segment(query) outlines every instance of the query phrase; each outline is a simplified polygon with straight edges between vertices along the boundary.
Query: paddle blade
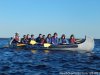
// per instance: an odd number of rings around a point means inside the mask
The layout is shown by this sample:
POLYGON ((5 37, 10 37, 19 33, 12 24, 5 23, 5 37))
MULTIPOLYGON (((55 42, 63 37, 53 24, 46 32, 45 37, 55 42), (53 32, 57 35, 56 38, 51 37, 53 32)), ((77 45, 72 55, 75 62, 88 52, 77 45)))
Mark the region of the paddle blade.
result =
POLYGON ((27 44, 17 44, 17 46, 25 46, 27 44))
POLYGON ((50 47, 51 45, 52 44, 46 43, 44 43, 44 47, 50 47))
POLYGON ((30 43, 32 45, 36 44, 37 42, 33 40, 31 40, 30 43))

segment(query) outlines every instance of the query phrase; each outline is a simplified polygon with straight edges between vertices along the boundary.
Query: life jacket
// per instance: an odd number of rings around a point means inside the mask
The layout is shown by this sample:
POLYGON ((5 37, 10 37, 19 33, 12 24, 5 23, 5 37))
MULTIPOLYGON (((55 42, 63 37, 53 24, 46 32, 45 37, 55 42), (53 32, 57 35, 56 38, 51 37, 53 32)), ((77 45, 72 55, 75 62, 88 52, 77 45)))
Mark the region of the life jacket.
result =
POLYGON ((15 36, 13 40, 12 39, 12 43, 19 43, 19 36, 15 36))
POLYGON ((15 36, 14 40, 19 42, 19 36, 15 36))
POLYGON ((54 45, 58 45, 58 38, 56 37, 57 38, 53 37, 52 38, 52 44, 54 45))
POLYGON ((70 40, 73 45, 76 41, 75 38, 71 38, 70 40))
POLYGON ((67 43, 66 40, 67 39, 61 39, 61 43, 64 44, 62 43, 67 43))
POLYGON ((50 43, 51 44, 52 43, 52 39, 50 38, 46 38, 46 43, 50 43))
POLYGON ((23 38, 21 39, 21 43, 26 44, 28 44, 28 40, 23 38))

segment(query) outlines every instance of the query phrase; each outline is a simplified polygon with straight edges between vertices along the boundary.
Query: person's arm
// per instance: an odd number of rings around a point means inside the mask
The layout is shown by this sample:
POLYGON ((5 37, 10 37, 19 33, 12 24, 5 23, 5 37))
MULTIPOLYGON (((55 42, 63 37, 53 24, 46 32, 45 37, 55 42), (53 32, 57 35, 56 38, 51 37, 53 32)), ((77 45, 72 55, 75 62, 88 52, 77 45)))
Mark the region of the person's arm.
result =
POLYGON ((66 40, 66 44, 69 44, 69 42, 67 38, 66 40))
POLYGON ((59 40, 59 44, 62 44, 61 37, 59 40))
POLYGON ((21 42, 21 39, 19 35, 19 41, 17 42, 21 42))
POLYGON ((46 42, 49 43, 49 39, 47 38, 46 37, 46 42))
POLYGON ((22 38, 20 42, 23 43, 24 43, 24 39, 22 38))
POLYGON ((54 44, 54 40, 55 39, 51 38, 51 44, 54 44))
POLYGON ((59 43, 59 38, 57 38, 57 46, 59 43))

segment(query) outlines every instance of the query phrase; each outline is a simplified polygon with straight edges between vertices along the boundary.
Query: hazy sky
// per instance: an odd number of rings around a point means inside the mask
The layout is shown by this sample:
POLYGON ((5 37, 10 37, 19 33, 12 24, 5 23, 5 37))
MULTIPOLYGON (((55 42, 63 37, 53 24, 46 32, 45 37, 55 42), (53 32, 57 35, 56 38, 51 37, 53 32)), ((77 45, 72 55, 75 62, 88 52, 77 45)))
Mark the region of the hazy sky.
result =
POLYGON ((59 35, 59 36, 63 33, 67 35, 68 38, 70 35, 71 34, 75 34, 76 37, 84 37, 84 35, 87 35, 96 38, 100 38, 100 0, 0 0, 0 37, 9 37, 13 36, 15 32, 19 32, 21 36, 28 33, 31 34, 35 34, 36 36, 40 33, 45 34, 57 32, 59 35))

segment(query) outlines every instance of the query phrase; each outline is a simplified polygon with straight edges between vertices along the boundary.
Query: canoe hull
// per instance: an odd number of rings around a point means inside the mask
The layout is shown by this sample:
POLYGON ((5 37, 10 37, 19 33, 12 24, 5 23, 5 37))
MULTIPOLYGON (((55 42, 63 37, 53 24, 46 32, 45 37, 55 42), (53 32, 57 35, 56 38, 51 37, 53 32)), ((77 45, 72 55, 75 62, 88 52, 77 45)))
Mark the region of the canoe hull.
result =
POLYGON ((31 45, 20 47, 16 47, 20 49, 33 50, 64 50, 77 51, 77 50, 82 51, 92 51, 94 47, 94 39, 87 37, 86 37, 84 42, 79 44, 69 45, 60 45, 53 47, 52 46, 50 47, 36 46, 31 46, 31 45))

